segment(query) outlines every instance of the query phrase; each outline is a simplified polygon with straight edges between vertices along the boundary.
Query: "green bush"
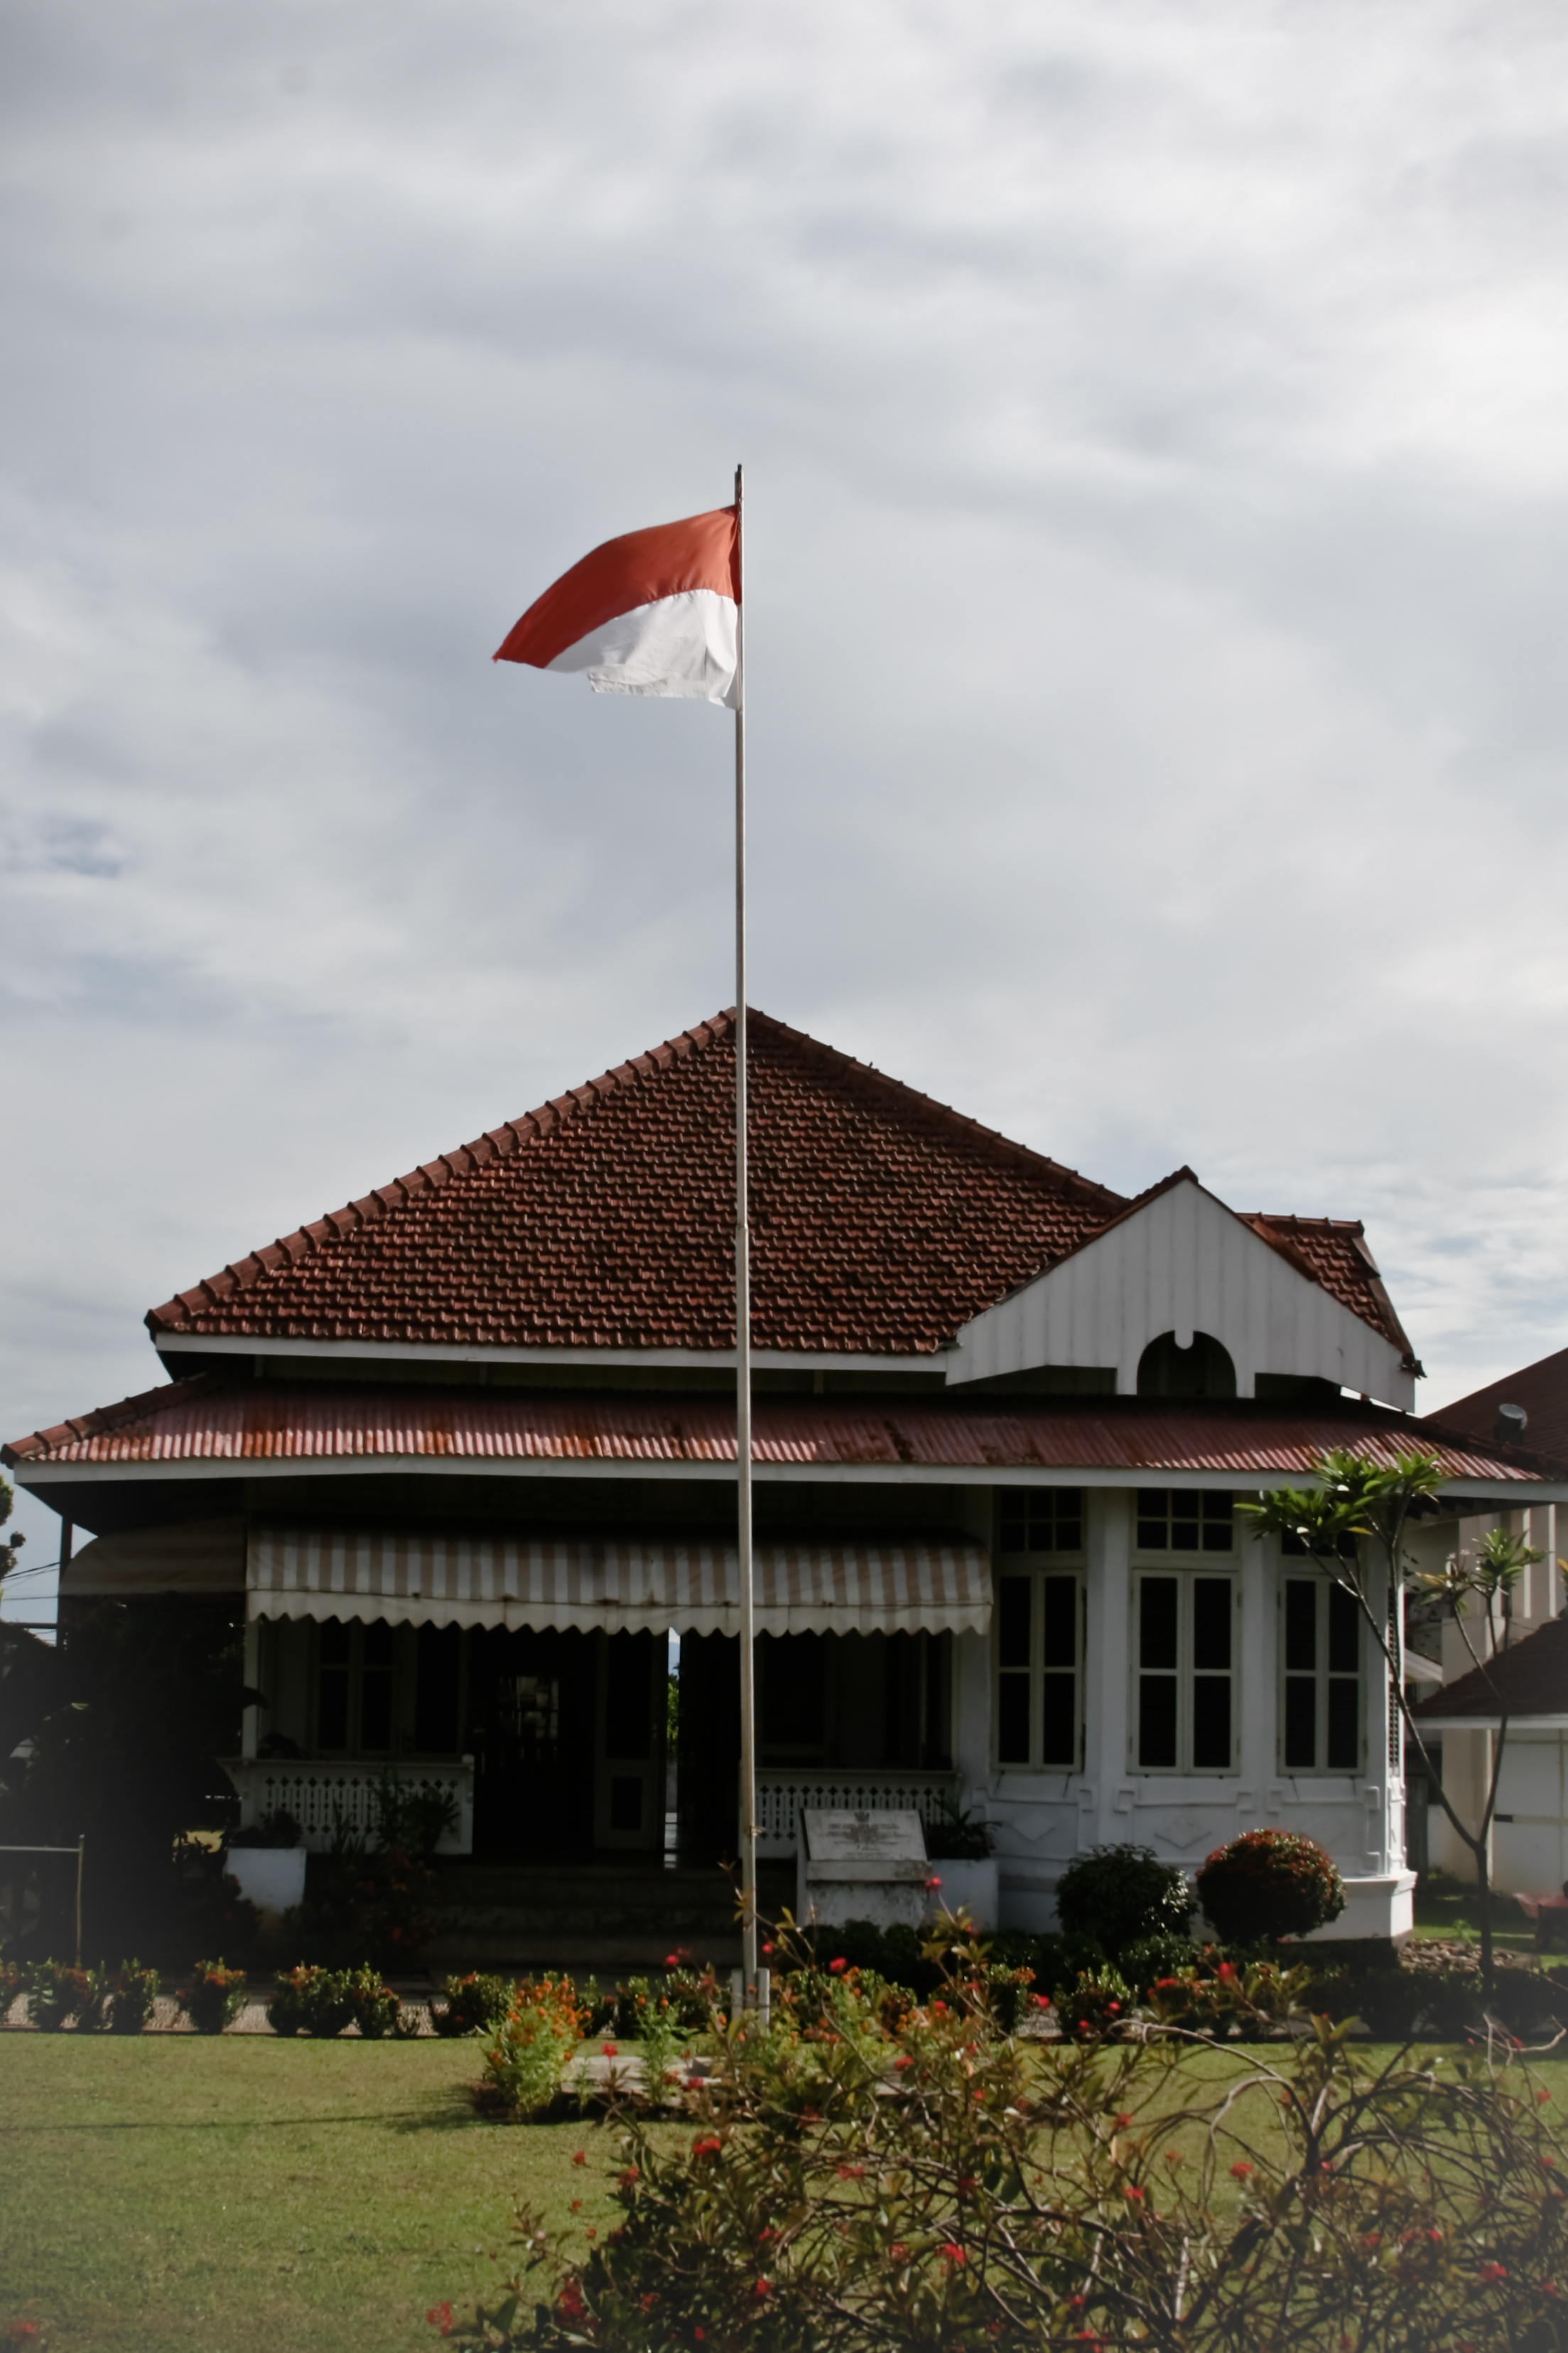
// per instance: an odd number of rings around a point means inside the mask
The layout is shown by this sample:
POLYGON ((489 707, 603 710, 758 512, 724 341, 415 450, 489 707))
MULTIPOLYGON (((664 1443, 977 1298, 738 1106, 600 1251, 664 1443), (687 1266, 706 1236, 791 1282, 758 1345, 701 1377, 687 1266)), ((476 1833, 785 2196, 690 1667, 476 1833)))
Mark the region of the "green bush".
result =
POLYGON ((245 1970, 227 1966, 221 1957, 215 1960, 197 1960, 194 1965, 191 1981, 180 1989, 177 1998, 198 2033, 220 2034, 236 2019, 245 2000, 247 1978, 245 1970))
POLYGON ((489 2031, 505 2015, 512 1995, 512 1981, 499 1975, 471 1972, 463 1977, 448 1976, 444 1982, 446 2008, 432 2010, 432 2024, 437 2035, 451 2038, 489 2031))
POLYGON ((627 2110, 615 2163, 619 2226, 593 2242, 555 2236, 519 2208, 520 2274, 465 2327, 439 2306, 442 2329, 463 2353, 558 2353, 593 2344, 604 2353, 671 2353, 751 2346, 759 2353, 1321 2353, 1346 2342, 1383 2353, 1458 2353, 1461 2346, 1563 2353, 1568 2339, 1556 2284, 1568 2276, 1568 2208, 1544 2093, 1522 2066, 1481 2055, 1453 2064, 1370 2060, 1328 2025, 1259 2054, 1219 2043, 1205 2070, 1174 2070, 1170 2035, 1040 2052, 974 2030, 985 1994, 977 1955, 891 2031, 848 1967, 833 1978, 837 2034, 803 2030, 792 2016, 718 2039, 714 2076, 697 2093, 689 2137, 627 2110))
POLYGON ((1188 1936, 1169 1933, 1138 1938, 1122 1951, 1120 1962, 1121 1973, 1138 1995, 1145 1994, 1157 1978, 1173 1977, 1182 1970, 1197 1967, 1202 1951, 1188 1936))
POLYGON ((380 1972, 366 1965, 347 1975, 347 1990, 351 2010, 351 2022, 356 2025, 363 2039, 382 2039, 398 2031, 402 2011, 397 1993, 384 1982, 380 1972))
POLYGON ((1101 2038, 1127 2023, 1136 2001, 1133 1990, 1117 1969, 1108 1964, 1093 1969, 1080 1972, 1071 1989, 1060 1989, 1053 1995, 1053 2010, 1064 2038, 1080 2042, 1101 2038))
POLYGON ((89 2031, 97 2025, 106 1988, 98 1973, 47 1959, 27 1965, 24 1979, 30 2021, 44 2031, 61 2031, 71 2021, 89 2031))
POLYGON ((1263 1829, 1247 1831, 1210 1855, 1196 1876, 1197 1895, 1204 1912, 1226 1944, 1249 1945, 1262 1940, 1307 1936, 1338 1917, 1346 1905, 1342 1880, 1330 1855, 1313 1841, 1297 1832, 1263 1829))
POLYGON ((1125 1844, 1100 1848, 1070 1863, 1057 1888, 1057 1909, 1067 1939, 1092 1939, 1110 1960, 1117 1960, 1130 1946, 1152 1936, 1184 1934, 1194 1905, 1182 1871, 1161 1862, 1149 1849, 1125 1844))
POLYGON ((123 1961, 115 1976, 108 1996, 108 2022, 111 2031, 120 2034, 139 2034, 150 2021, 161 1986, 160 1973, 154 1968, 142 1967, 138 1960, 123 1961))
POLYGON ((280 1979, 268 2009, 268 2023, 274 2032, 289 2038, 303 2032, 317 2039, 331 2039, 340 2035, 355 2016, 353 1980, 349 1970, 330 1970, 319 1966, 300 1964, 280 1979))

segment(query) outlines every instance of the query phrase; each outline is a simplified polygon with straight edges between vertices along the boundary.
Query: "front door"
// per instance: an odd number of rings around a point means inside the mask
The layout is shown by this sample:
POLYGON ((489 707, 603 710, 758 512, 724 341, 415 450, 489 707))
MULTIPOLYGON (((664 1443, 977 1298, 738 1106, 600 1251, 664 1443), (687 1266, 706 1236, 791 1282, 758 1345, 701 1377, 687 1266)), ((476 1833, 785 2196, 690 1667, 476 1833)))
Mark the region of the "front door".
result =
POLYGON ((648 1633, 620 1633, 597 1637, 597 1732, 595 1800, 595 1843, 598 1848, 661 1852, 664 1844, 664 1762, 668 1665, 667 1640, 648 1633))

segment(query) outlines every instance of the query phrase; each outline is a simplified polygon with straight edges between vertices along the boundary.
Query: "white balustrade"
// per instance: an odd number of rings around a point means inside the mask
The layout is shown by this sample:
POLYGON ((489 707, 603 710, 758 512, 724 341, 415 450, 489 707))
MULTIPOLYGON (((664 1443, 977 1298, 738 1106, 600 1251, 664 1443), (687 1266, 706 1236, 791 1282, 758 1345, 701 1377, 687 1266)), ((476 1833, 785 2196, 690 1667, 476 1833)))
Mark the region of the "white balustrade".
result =
POLYGON ((956 1801, 959 1778, 952 1771, 912 1769, 839 1768, 762 1768, 756 1773, 759 1858, 786 1859, 797 1853, 800 1812, 805 1807, 831 1810, 916 1810, 927 1823, 939 1822, 956 1801))
POLYGON ((390 1775, 405 1791, 439 1791, 457 1808, 457 1822, 440 1837, 437 1853, 468 1853, 472 1851, 473 1768, 470 1760, 451 1764, 400 1762, 395 1764, 314 1759, 224 1759, 224 1768, 241 1798, 241 1827, 252 1827, 281 1809, 300 1823, 309 1851, 330 1852, 338 1826, 372 1840, 377 1828, 377 1786, 390 1775))

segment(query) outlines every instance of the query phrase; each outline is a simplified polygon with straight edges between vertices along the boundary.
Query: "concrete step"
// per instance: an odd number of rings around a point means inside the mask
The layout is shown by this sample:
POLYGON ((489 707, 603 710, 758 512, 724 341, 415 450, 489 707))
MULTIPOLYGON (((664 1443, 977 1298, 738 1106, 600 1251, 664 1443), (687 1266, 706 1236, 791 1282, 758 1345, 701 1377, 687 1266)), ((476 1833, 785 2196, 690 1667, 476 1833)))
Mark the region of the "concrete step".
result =
MULTIPOLYGON (((475 1968, 513 1971, 551 1966, 621 1974, 660 1967, 677 1950, 726 1969, 740 1962, 741 1945, 731 1881, 714 1867, 658 1869, 637 1862, 571 1864, 505 1864, 452 1860, 442 1866, 437 1897, 440 1931, 428 1950, 429 1966, 438 1973, 475 1968)), ((793 1871, 773 1867, 758 1883, 764 1917, 794 1900, 793 1871)))

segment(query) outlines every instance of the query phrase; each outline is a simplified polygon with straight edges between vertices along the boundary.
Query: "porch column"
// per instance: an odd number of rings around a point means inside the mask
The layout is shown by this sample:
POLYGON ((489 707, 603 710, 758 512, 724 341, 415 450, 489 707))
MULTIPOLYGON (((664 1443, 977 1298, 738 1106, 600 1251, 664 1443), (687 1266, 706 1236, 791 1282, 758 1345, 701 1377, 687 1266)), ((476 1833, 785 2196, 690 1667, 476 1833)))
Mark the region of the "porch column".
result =
POLYGON ((1097 1490, 1087 1493, 1087 1597, 1084 1779, 1080 1790, 1079 1852, 1129 1839, 1134 1785, 1129 1763, 1129 1702, 1131 1631, 1131 1496, 1126 1490, 1097 1490))

